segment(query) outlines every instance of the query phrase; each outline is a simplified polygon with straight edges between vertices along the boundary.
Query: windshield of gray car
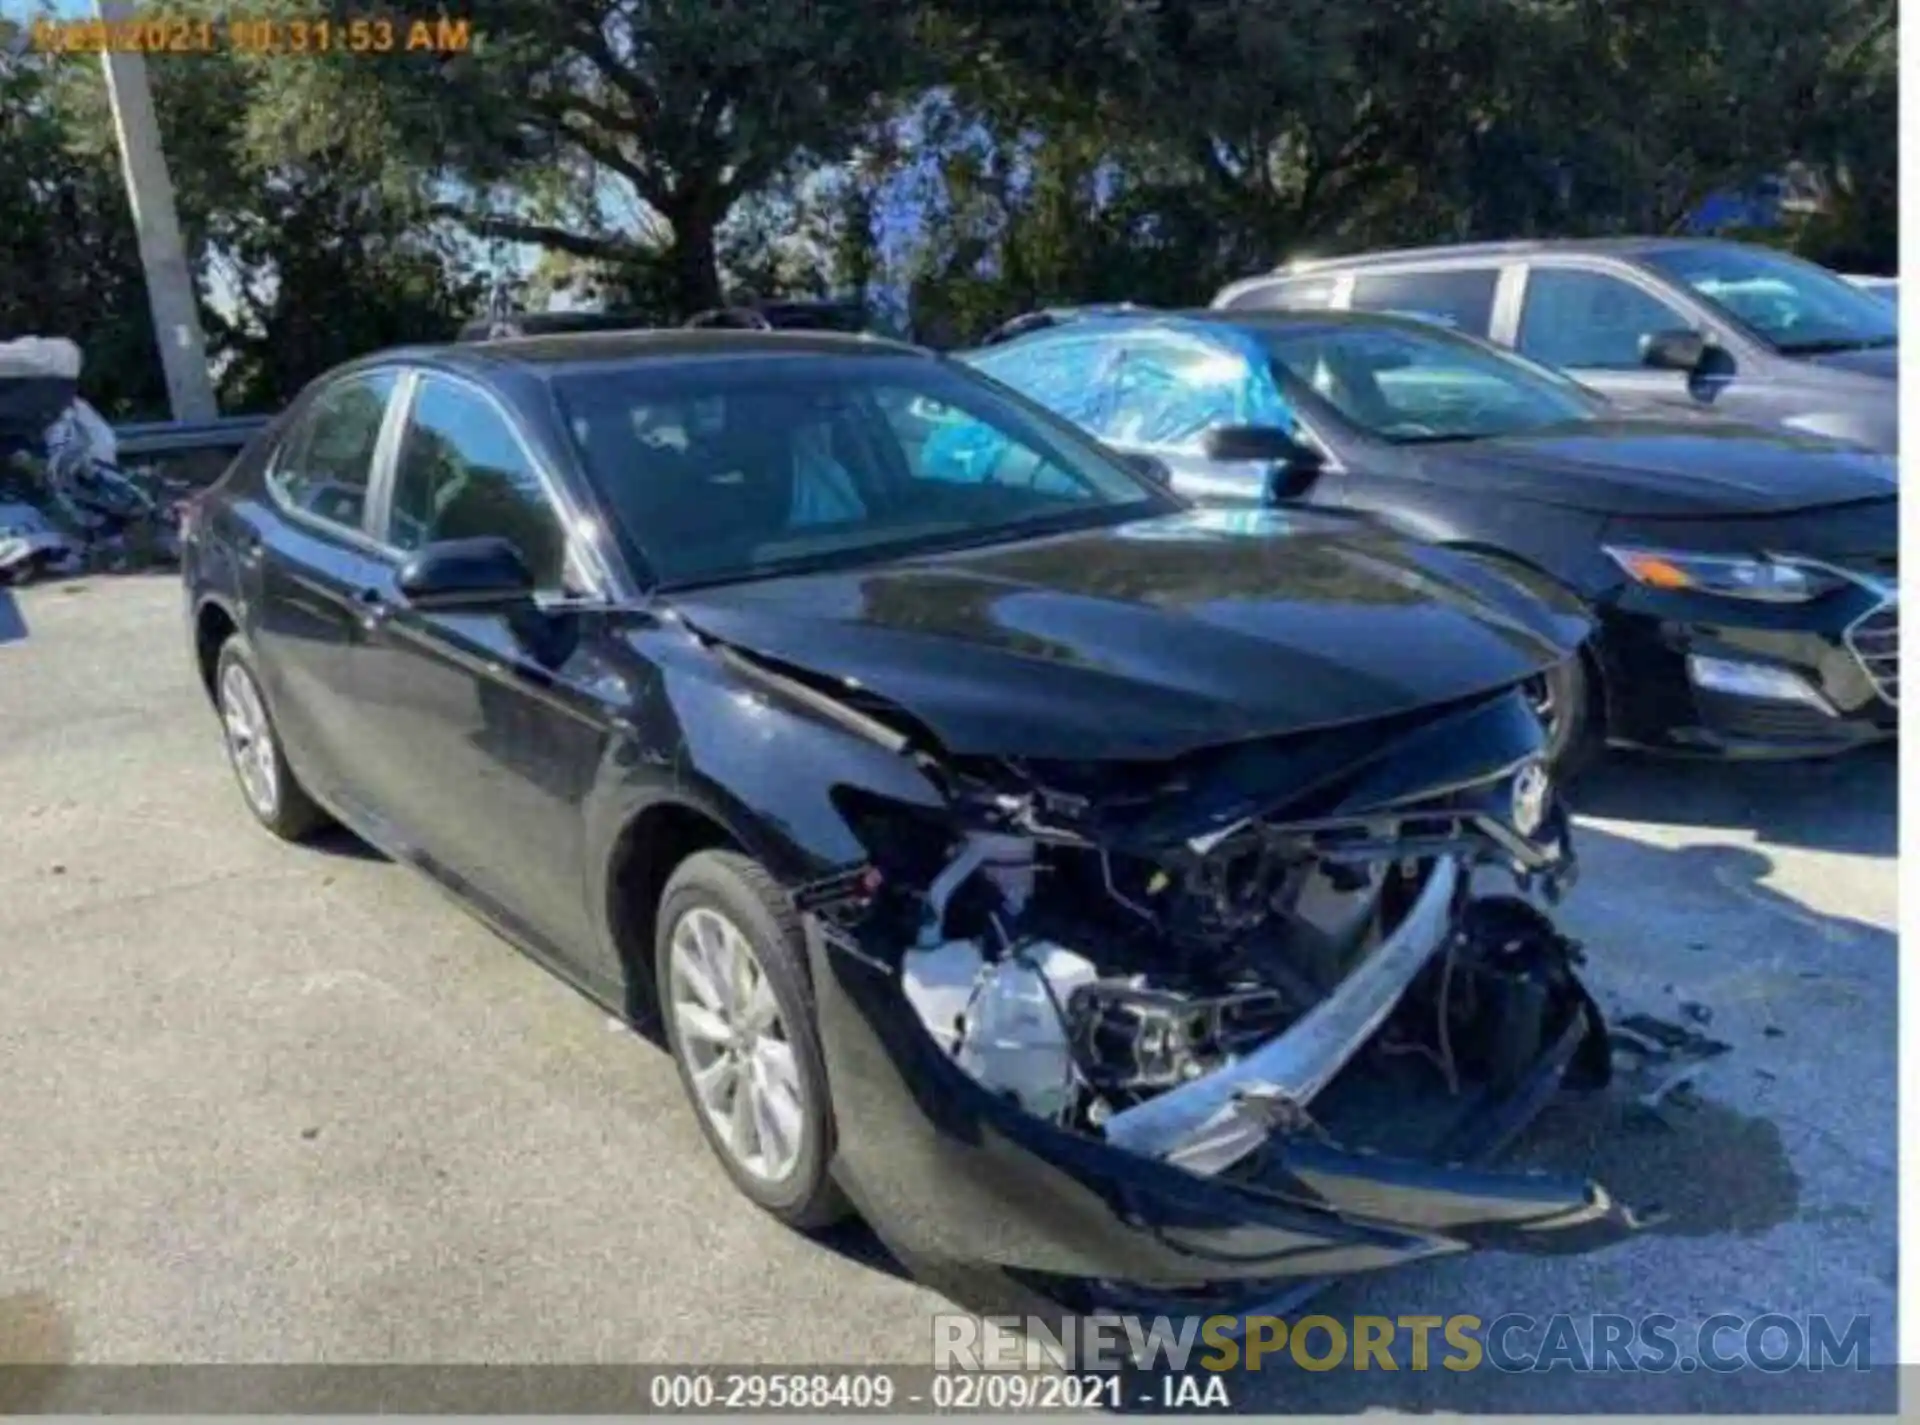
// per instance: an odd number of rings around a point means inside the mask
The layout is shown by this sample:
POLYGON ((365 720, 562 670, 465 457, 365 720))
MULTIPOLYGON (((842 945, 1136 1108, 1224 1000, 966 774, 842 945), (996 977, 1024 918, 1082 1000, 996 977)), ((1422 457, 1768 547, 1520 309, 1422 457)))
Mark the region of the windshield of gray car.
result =
POLYGON ((1897 340, 1897 310, 1824 268, 1783 254, 1738 245, 1656 248, 1640 255, 1646 265, 1688 287, 1697 295, 1784 354, 1805 354, 1893 346, 1897 340))
POLYGON ((1605 404, 1574 382, 1550 370, 1439 330, 1411 326, 1329 324, 1258 332, 1282 389, 1305 391, 1364 433, 1397 444, 1467 441, 1529 432, 1597 418, 1605 404))
POLYGON ((587 473, 626 542, 660 588, 774 576, 1117 523, 1180 506, 1164 490, 1131 471, 1072 429, 960 368, 918 356, 840 356, 810 351, 578 368, 554 377, 556 399, 587 473))

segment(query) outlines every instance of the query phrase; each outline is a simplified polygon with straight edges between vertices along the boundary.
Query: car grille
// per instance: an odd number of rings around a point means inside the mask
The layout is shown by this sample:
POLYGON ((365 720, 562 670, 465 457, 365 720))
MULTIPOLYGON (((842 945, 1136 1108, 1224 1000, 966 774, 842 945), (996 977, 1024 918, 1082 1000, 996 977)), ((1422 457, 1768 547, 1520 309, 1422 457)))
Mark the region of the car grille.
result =
POLYGON ((1877 691, 1891 705, 1898 706, 1899 656, 1899 627, 1897 604, 1889 602, 1875 607, 1850 626, 1844 636, 1846 645, 1859 662, 1877 691))

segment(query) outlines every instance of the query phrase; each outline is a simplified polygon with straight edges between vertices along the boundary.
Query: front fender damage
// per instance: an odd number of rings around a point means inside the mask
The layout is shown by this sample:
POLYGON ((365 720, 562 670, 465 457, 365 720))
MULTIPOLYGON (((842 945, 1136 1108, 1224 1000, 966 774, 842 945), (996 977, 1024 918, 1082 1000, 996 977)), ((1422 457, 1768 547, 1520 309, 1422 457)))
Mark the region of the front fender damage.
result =
POLYGON ((1493 872, 1550 896, 1573 872, 1566 820, 1541 767, 1539 727, 1514 691, 1384 724, 1214 750, 1161 763, 1070 766, 947 758, 908 717, 864 699, 848 721, 917 766, 947 803, 938 814, 847 785, 833 799, 870 859, 795 891, 814 945, 815 990, 838 1123, 837 1173, 892 1248, 916 1264, 981 1267, 1049 1286, 1052 1299, 1170 1291, 1247 1305, 1289 1282, 1476 1247, 1542 1252, 1588 1250, 1641 1226, 1635 1214, 1589 1180, 1506 1172, 1487 1166, 1557 1091, 1605 1084, 1609 1059, 1601 1014, 1577 975, 1582 953, 1528 897, 1476 894, 1476 878, 1493 872))

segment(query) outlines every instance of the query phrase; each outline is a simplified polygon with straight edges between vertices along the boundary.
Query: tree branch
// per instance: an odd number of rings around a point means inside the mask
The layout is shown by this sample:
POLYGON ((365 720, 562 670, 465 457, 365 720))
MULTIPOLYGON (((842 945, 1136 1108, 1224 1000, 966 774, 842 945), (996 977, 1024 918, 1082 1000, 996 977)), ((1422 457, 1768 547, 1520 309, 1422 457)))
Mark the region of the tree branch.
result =
POLYGON ((476 236, 526 243, 588 259, 616 261, 644 256, 643 250, 626 238, 590 236, 551 225, 500 216, 471 213, 455 204, 434 204, 428 210, 431 217, 456 221, 476 236))

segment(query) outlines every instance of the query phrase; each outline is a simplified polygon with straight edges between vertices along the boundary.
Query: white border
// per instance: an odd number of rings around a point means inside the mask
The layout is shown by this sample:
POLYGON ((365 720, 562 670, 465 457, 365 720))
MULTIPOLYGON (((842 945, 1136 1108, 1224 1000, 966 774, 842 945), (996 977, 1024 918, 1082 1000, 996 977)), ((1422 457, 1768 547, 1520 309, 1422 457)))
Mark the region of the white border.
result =
MULTIPOLYGON (((1920 1104, 1920 975, 1909 972, 1900 975, 1899 1136, 1899 1360, 1902 1366, 1920 1365, 1920 1294, 1913 1288, 1920 1269, 1920 1117, 1904 1110, 1920 1104)), ((1920 217, 1920 174, 1913 159, 1915 139, 1920 137, 1920 99, 1914 80, 1920 73, 1920 3, 1903 4, 1899 31, 1900 117, 1899 121, 1901 241, 1901 326, 1910 332, 1920 312, 1920 295, 1913 290, 1912 278, 1920 274, 1920 230, 1904 216, 1910 211, 1920 217)), ((1920 408, 1915 385, 1920 369, 1913 342, 1902 344, 1900 383, 1903 474, 1920 467, 1911 456, 1920 408)), ((1899 817, 1901 846, 1914 845, 1920 832, 1920 809, 1916 809, 1910 755, 1900 757, 1899 817)), ((1917 902, 1902 854, 1897 869, 1900 891, 1898 954, 1915 920, 1917 902)), ((1920 520, 1911 501, 1902 501, 1902 546, 1920 546, 1920 520)), ((1914 730, 1904 724, 1917 720, 1910 709, 1903 709, 1900 720, 1904 746, 1911 747, 1914 730)), ((1901 1415, 1906 1417, 1920 1403, 1908 1398, 1902 1371, 1901 1415)))

